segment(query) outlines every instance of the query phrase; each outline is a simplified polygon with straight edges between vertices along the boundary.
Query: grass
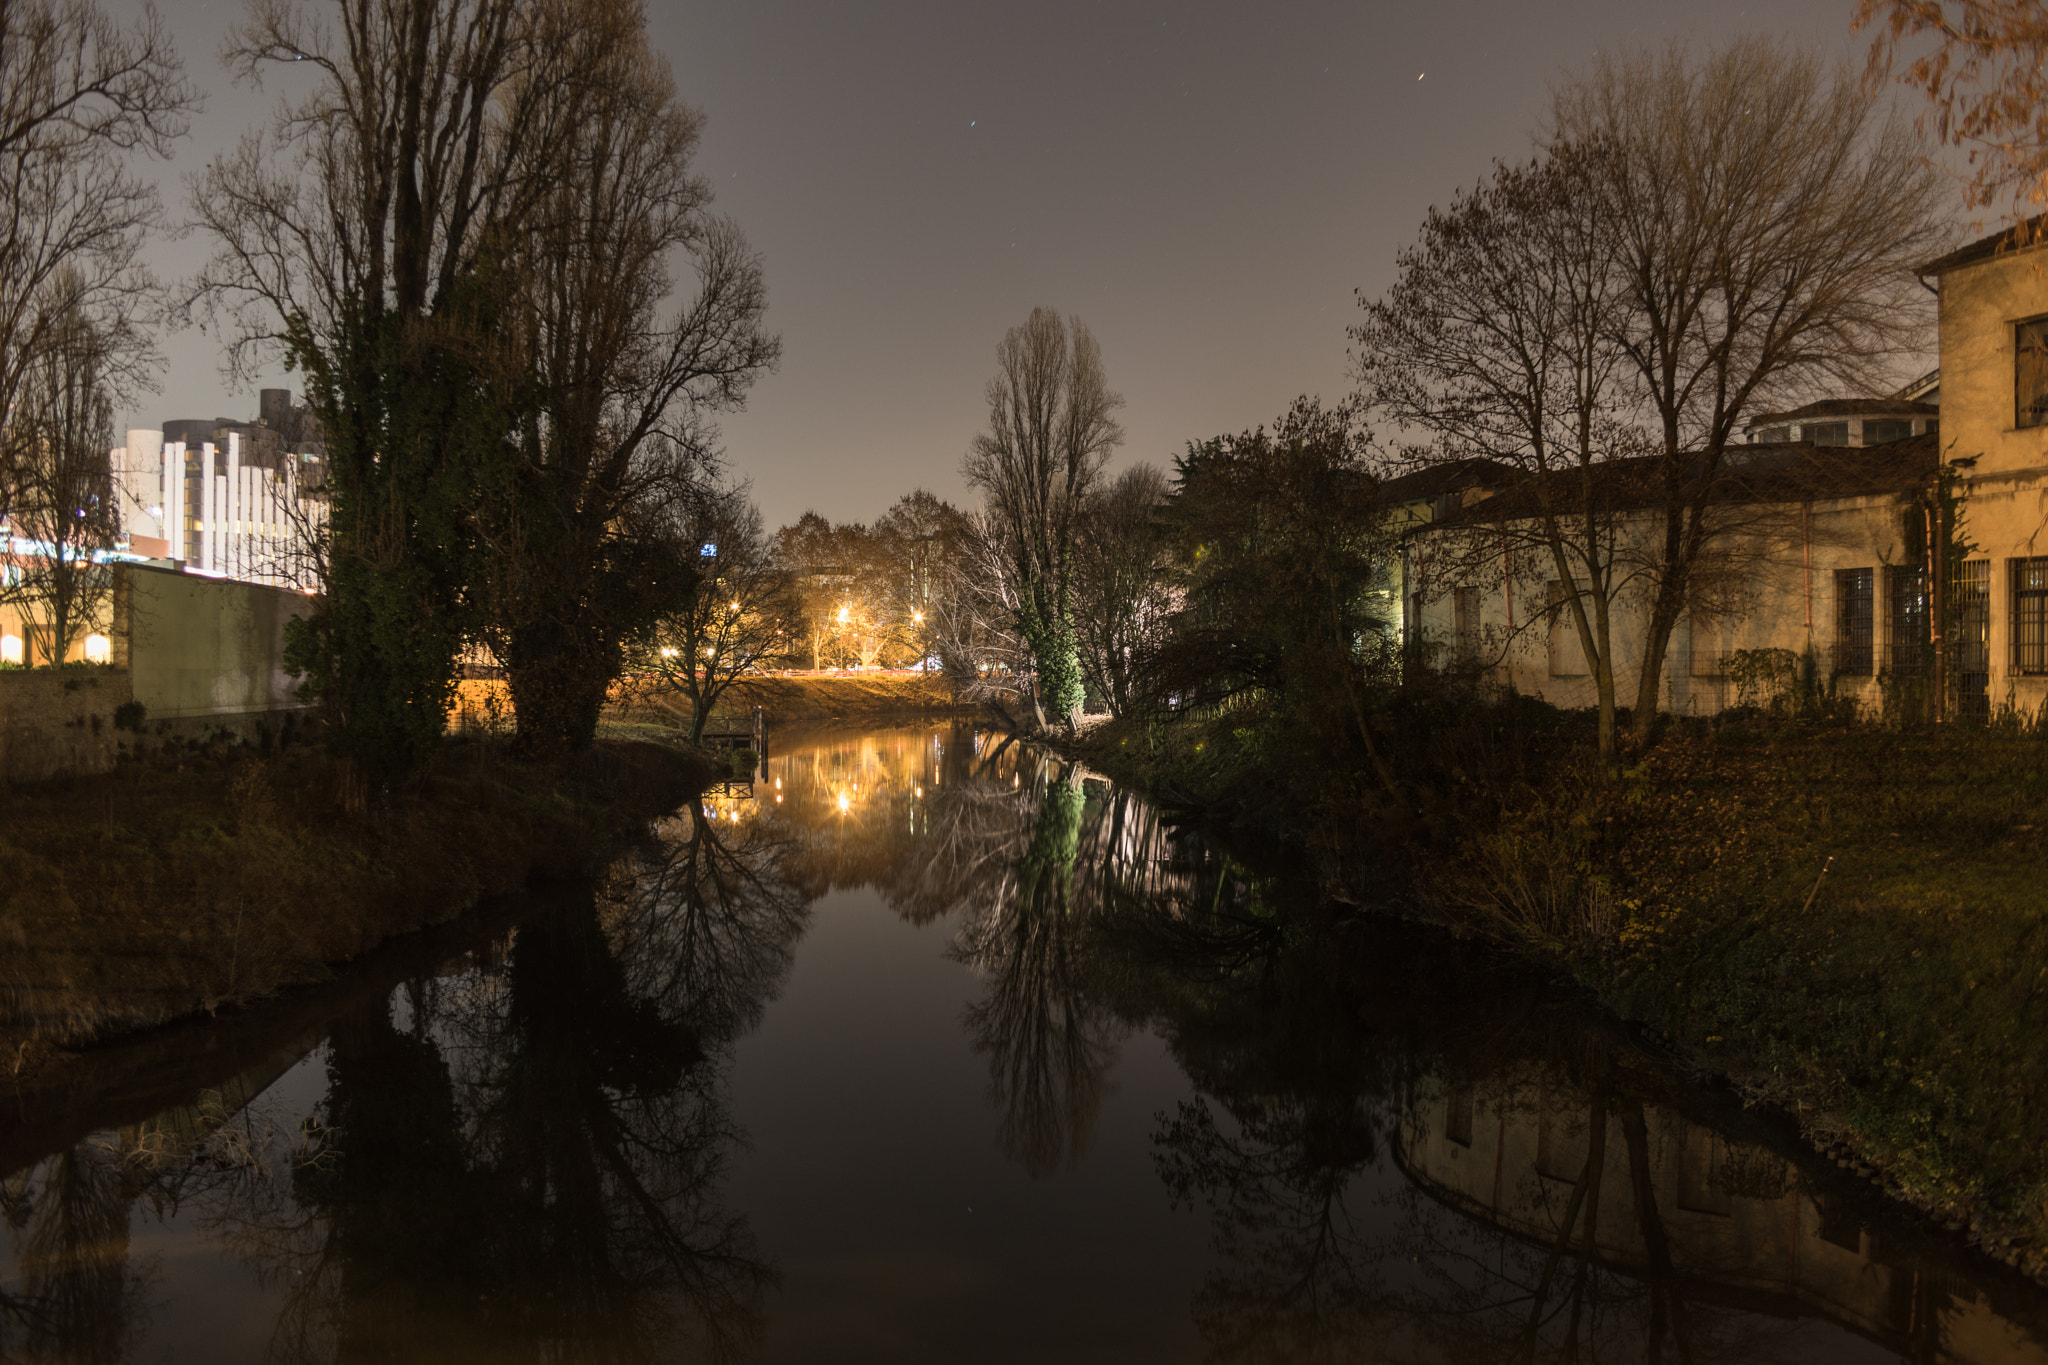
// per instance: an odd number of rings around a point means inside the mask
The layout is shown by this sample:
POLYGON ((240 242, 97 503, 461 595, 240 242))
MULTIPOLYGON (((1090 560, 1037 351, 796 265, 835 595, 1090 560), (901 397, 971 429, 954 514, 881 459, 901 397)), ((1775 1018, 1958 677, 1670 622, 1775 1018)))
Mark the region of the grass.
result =
POLYGON ((1575 819, 1599 823, 1606 848, 1595 864, 1618 908, 1613 932, 1563 947, 1580 978, 1623 1013, 1655 1025, 1759 1094, 1793 1108, 1819 1137, 1844 1140, 1925 1203, 1970 1209, 2009 1229, 2048 1232, 2048 1169, 2035 1108, 2048 1089, 2048 743, 2031 734, 1964 730, 1906 733, 1869 728, 1803 731, 1787 727, 1729 743, 1725 732, 1678 735, 1575 819))
MULTIPOLYGON (((1360 817, 1351 833, 1311 802, 1258 795, 1219 811, 1241 826, 1291 821, 1291 838, 1327 870, 1330 891, 1384 906, 1404 903, 1455 932, 1487 938, 1570 978, 1620 1016, 1647 1024, 1705 1068, 1729 1075, 1747 1096, 1791 1110, 1818 1145, 1879 1168, 1897 1192, 1945 1217, 1976 1223, 1984 1240, 2037 1275, 2048 1274, 2048 1149, 2039 1115, 2048 1098, 2048 738, 2026 727, 1918 729, 1794 722, 1761 715, 1676 724, 1634 768, 1605 781, 1592 771, 1590 728, 1524 702, 1418 716, 1397 738, 1405 811, 1356 780, 1345 799, 1360 817), (1331 831, 1353 856, 1327 856, 1331 831)), ((1214 725, 1148 742, 1112 729, 1083 743, 1087 761, 1138 785, 1201 794, 1195 738, 1218 739, 1214 725)), ((1300 793, 1345 792, 1341 776, 1293 768, 1300 793)))
POLYGON ((355 816, 340 809, 327 759, 308 748, 265 754, 229 745, 190 752, 175 764, 135 764, 108 775, 0 792, 0 1065, 19 1078, 69 1049, 197 1012, 212 1012, 331 975, 334 967, 395 936, 455 917, 482 898, 576 869, 654 814, 686 801, 710 776, 703 757, 643 742, 607 741, 579 758, 552 764, 514 759, 494 742, 452 741, 423 781, 355 816))

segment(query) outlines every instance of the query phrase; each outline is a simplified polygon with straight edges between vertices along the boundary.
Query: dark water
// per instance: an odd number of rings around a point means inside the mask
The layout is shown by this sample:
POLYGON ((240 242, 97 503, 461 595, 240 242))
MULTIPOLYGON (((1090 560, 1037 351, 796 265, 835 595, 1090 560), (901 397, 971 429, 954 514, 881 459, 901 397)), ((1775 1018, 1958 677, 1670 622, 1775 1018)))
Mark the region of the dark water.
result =
POLYGON ((0 1354, 11 1360, 463 1362, 741 1360, 2015 1362, 2048 1360, 2048 1299, 1939 1232, 1919 1226, 1724 1097, 1687 1085, 1567 1000, 1426 936, 1320 907, 1285 875, 1170 831, 1127 793, 963 728, 789 737, 755 781, 679 813, 603 875, 368 961, 330 991, 106 1053, 84 1086, 21 1097, 0 1127, 0 1354))

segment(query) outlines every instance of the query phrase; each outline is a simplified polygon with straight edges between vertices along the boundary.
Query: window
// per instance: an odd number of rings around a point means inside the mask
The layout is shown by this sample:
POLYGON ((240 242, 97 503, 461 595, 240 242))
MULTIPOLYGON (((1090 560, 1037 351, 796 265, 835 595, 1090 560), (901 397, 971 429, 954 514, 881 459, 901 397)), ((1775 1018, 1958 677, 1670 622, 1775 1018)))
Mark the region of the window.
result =
POLYGON ((1447 1099, 1446 1136, 1452 1142, 1467 1148, 1472 1147, 1474 1123, 1474 1089, 1468 1081, 1451 1085, 1447 1099))
POLYGON ((2015 426, 2019 428, 2037 427, 2048 421, 2048 318, 2019 323, 2016 328, 2015 426))
POLYGON ((1816 1200, 1818 1219, 1817 1235, 1822 1240, 1849 1251, 1861 1253, 1862 1227, 1853 1207, 1841 1196, 1823 1195, 1816 1200))
POLYGON ((1751 443, 1783 443, 1788 441, 1790 436, 1790 428, 1786 426, 1775 426, 1754 431, 1751 436, 1751 443))
POLYGON ((1801 424, 1802 438, 1819 446, 1847 446, 1849 439, 1847 420, 1843 421, 1801 424))
POLYGON ((1887 568, 1887 671, 1895 675, 1916 675, 1926 670, 1930 652, 1930 627, 1927 574, 1922 566, 1906 565, 1887 568))
POLYGON ((1711 1130, 1688 1125, 1683 1134, 1678 1175, 1677 1203, 1679 1208, 1693 1212, 1726 1216, 1733 1212, 1732 1198, 1725 1187, 1726 1152, 1723 1140, 1711 1130))
POLYGON ((2014 671, 2024 674, 2048 674, 2048 556, 2011 560, 2012 664, 2014 671))
POLYGON ((1990 589, 1990 560, 1968 560, 1961 564, 1954 583, 1952 611, 1955 623, 1958 704, 1961 714, 1978 718, 1988 717, 1990 589))
POLYGON ((1876 420, 1866 419, 1863 423, 1863 445, 1875 446, 1909 438, 1912 434, 1912 421, 1908 419, 1896 419, 1876 420))
POLYGON ((1873 673, 1874 570, 1867 568, 1836 571, 1836 633, 1834 670, 1837 674, 1868 677, 1873 673))
POLYGON ((1480 589, 1471 587, 1462 587, 1455 590, 1453 599, 1454 641, 1458 657, 1465 661, 1476 660, 1480 644, 1480 589))

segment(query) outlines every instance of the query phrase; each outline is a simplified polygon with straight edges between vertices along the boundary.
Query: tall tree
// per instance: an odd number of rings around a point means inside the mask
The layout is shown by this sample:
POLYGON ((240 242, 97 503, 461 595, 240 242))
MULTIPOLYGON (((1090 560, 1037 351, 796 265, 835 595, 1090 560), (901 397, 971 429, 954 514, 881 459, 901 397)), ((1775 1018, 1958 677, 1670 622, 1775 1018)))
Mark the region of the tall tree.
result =
POLYGON ((110 599, 111 575, 104 559, 116 532, 108 453, 112 439, 112 392, 108 377, 110 348, 81 306, 46 330, 22 379, 4 447, 18 478, 10 530, 35 548, 16 559, 17 580, 0 594, 19 601, 31 638, 30 656, 57 665, 110 599))
POLYGON ((684 520, 683 542, 701 565, 695 590, 672 596, 645 643, 646 664, 666 692, 686 698, 691 710, 690 739, 701 740, 707 719, 727 690, 747 672, 782 662, 799 646, 793 631, 799 612, 789 573, 778 561, 774 547, 743 487, 711 492, 684 520))
POLYGON ((1350 330, 1360 399, 1412 439, 1397 451, 1395 466, 1410 471, 1453 471, 1463 460, 1489 460, 1517 484, 1514 518, 1491 518, 1472 531, 1432 533, 1430 559, 1439 588, 1497 575, 1505 565, 1528 560, 1553 583, 1598 693, 1598 746, 1603 762, 1614 757, 1617 702, 1613 615, 1640 572, 1620 523, 1626 492, 1618 457, 1644 454, 1644 434, 1634 426, 1625 347, 1627 297, 1613 239, 1590 187, 1603 148, 1560 145, 1529 166, 1499 166, 1492 177, 1426 218, 1419 243, 1399 254, 1399 280, 1382 299, 1361 300, 1366 318, 1350 330))
MULTIPOLYGON (((1379 584, 1385 580, 1395 548, 1352 412, 1301 398, 1270 434, 1263 429, 1192 445, 1176 463, 1175 488, 1160 520, 1179 601, 1146 673, 1155 700, 1210 722, 1215 743, 1204 761, 1225 782, 1321 768, 1349 771, 1341 755, 1355 754, 1390 794, 1400 795, 1378 736, 1398 657, 1379 584)), ((1333 798, 1355 809, 1357 792, 1333 798)))
POLYGON ((1047 713, 1070 723, 1082 703, 1082 681, 1072 616, 1072 571, 1077 520, 1083 503, 1124 434, 1112 416, 1123 400, 1108 389, 1097 342, 1078 317, 1064 320, 1053 310, 1036 307, 1024 325, 1009 330, 998 348, 998 372, 985 390, 990 412, 988 429, 974 439, 962 466, 967 481, 984 492, 990 517, 1020 590, 1020 628, 1031 647, 1036 675, 1033 698, 1042 725, 1047 713))
POLYGON ((1818 386, 1863 393, 1881 386, 1891 366, 1923 345, 1929 313, 1913 271, 1938 241, 1936 178, 1908 124, 1882 114, 1874 96, 1845 71, 1827 72, 1815 56, 1761 40, 1744 40, 1695 59, 1682 48, 1601 59, 1557 91, 1552 120, 1557 141, 1604 148, 1588 187, 1612 244, 1626 308, 1618 340, 1655 450, 1643 481, 1654 524, 1648 615, 1634 716, 1639 738, 1654 724, 1669 641, 1701 583, 1697 571, 1713 544, 1724 459, 1747 415, 1818 386))
POLYGON ((1084 679, 1115 715, 1124 715, 1138 697, 1142 673, 1169 610, 1171 595, 1161 561, 1157 516, 1168 495, 1167 480, 1157 466, 1145 463, 1132 466, 1088 499, 1076 540, 1076 636, 1084 679))
POLYGON ((523 389, 512 460, 485 494, 480 517, 487 638, 508 672, 521 740, 529 745, 582 747, 591 740, 607 690, 621 672, 625 644, 687 589, 661 552, 667 538, 650 531, 685 504, 716 463, 711 413, 735 408, 780 347, 760 326, 767 298, 760 264, 732 224, 709 215, 710 187, 689 168, 704 119, 678 99, 667 63, 649 48, 639 0, 548 0, 535 10, 536 43, 568 53, 564 78, 553 83, 517 178, 528 187, 518 219, 501 229, 515 289, 504 320, 511 335, 509 387, 523 389), (693 296, 673 308, 672 258, 689 260, 698 284, 693 296))
POLYGON ((199 284, 243 368, 279 354, 302 372, 329 450, 327 594, 291 652, 332 723, 352 796, 419 771, 443 732, 458 656, 471 632, 478 549, 473 505, 480 472, 506 460, 512 413, 501 330, 515 279, 501 268, 504 228, 526 209, 530 141, 544 131, 556 90, 587 52, 542 43, 537 0, 249 0, 246 18, 231 34, 226 55, 239 80, 254 84, 272 67, 305 86, 282 106, 271 127, 211 163, 195 188, 194 208, 216 251, 199 284))
MULTIPOLYGON (((147 3, 133 26, 121 28, 89 0, 7 0, 0 4, 0 422, 10 421, 26 377, 47 343, 70 344, 55 334, 73 332, 81 314, 100 335, 102 381, 123 388, 147 375, 151 354, 135 327, 135 311, 155 295, 155 283, 138 255, 147 233, 160 217, 157 195, 129 167, 134 153, 168 157, 198 101, 160 17, 147 3)), ((6 487, 0 483, 0 519, 7 515, 6 487)))
POLYGON ((884 567, 888 613, 892 628, 892 646, 899 657, 908 657, 923 667, 935 650, 942 595, 954 579, 953 568, 961 552, 965 527, 959 510, 922 488, 900 498, 875 523, 874 530, 884 567))

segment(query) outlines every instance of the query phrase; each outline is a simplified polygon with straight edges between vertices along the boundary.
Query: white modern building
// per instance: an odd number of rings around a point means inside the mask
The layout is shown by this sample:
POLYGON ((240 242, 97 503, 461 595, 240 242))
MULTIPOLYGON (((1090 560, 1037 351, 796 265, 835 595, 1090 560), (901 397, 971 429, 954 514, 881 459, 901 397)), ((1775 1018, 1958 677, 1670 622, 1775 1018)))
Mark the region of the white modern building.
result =
POLYGON ((129 429, 125 445, 111 451, 111 481, 121 529, 120 547, 128 557, 173 564, 211 576, 308 590, 317 585, 317 542, 325 521, 325 451, 315 424, 285 389, 263 389, 259 417, 253 422, 176 420, 154 429, 129 429))

